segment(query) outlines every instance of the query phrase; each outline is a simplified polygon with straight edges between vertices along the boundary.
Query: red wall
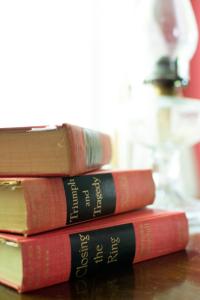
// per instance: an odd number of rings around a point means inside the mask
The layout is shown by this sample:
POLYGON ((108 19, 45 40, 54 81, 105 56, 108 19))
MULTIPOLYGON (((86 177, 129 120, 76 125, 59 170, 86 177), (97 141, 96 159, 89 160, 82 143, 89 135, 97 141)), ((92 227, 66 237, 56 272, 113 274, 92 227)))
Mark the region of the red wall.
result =
MULTIPOLYGON (((197 49, 193 58, 191 62, 190 71, 190 81, 189 85, 184 91, 184 95, 188 97, 199 98, 200 100, 200 1, 198 0, 191 0, 192 4, 196 17, 198 26, 199 36, 199 40, 197 49)), ((195 172, 197 176, 197 178, 200 178, 200 142, 193 147, 194 154, 196 158, 195 172)), ((197 186, 198 191, 196 191, 196 196, 200 197, 200 189, 199 180, 197 180, 197 186)))
POLYGON ((189 86, 185 89, 184 94, 185 96, 190 97, 196 98, 200 98, 200 1, 198 0, 191 0, 193 6, 197 21, 198 25, 199 35, 199 41, 198 45, 197 50, 191 62, 190 71, 190 81, 189 86))

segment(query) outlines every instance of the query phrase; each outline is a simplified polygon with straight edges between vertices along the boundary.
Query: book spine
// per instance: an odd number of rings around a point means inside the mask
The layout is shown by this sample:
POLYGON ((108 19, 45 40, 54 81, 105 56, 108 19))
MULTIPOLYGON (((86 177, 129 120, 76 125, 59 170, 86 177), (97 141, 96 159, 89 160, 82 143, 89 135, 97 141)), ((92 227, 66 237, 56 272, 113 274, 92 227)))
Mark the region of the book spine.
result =
POLYGON ((21 292, 40 288, 61 282, 68 281, 71 276, 79 278, 88 274, 89 270, 96 272, 101 272, 105 267, 109 269, 130 264, 160 256, 184 249, 188 241, 188 227, 186 218, 184 214, 177 214, 145 220, 145 218, 139 218, 127 224, 121 224, 106 228, 99 227, 89 231, 80 230, 78 233, 61 232, 50 236, 46 235, 40 238, 30 239, 25 241, 21 244, 23 261, 23 284, 19 290, 21 292))
POLYGON ((189 237, 188 230, 188 223, 185 214, 175 214, 173 215, 169 215, 164 218, 157 218, 140 222, 135 223, 135 234, 137 243, 135 256, 134 261, 135 263, 164 255, 175 252, 185 248, 188 242, 189 237))
POLYGON ((90 170, 94 170, 110 162, 112 152, 111 139, 109 135, 93 130, 87 129, 72 125, 65 124, 65 129, 66 127, 68 137, 70 141, 71 148, 70 150, 71 160, 72 164, 68 175, 72 176, 75 175, 90 171, 90 170))
POLYGON ((152 176, 152 172, 149 170, 142 170, 138 171, 137 170, 133 171, 128 171, 114 172, 112 173, 114 181, 115 186, 116 198, 116 205, 115 214, 128 211, 135 209, 141 208, 147 205, 152 204, 155 198, 155 185, 152 176))
POLYGON ((128 171, 105 172, 86 174, 88 175, 64 178, 64 183, 67 202, 67 224, 71 224, 79 222, 93 219, 107 215, 118 214, 122 212, 129 211, 134 209, 141 208, 148 204, 152 203, 154 199, 155 188, 154 183, 152 178, 152 174, 150 170, 142 171, 128 171))
POLYGON ((80 176, 62 178, 42 178, 23 182, 24 186, 24 190, 27 209, 27 220, 28 226, 26 234, 31 234, 65 226, 109 215, 117 214, 135 209, 141 208, 153 202, 155 190, 152 174, 150 170, 142 171, 120 171, 116 172, 91 174, 80 176))

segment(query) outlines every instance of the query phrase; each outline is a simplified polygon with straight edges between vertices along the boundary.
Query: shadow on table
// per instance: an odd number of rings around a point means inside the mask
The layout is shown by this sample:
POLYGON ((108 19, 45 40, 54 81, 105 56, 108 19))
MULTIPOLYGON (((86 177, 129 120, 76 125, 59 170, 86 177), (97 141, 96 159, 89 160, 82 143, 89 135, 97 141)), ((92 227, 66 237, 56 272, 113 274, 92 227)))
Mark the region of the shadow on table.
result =
POLYGON ((156 294, 160 294, 184 282, 187 276, 188 256, 184 250, 170 255, 140 263, 125 269, 113 270, 109 274, 108 272, 94 275, 80 280, 72 281, 31 292, 23 294, 19 294, 13 290, 4 286, 0 286, 0 300, 49 300, 74 299, 85 300, 102 299, 106 300, 117 299, 138 299, 149 300, 154 298, 156 294))

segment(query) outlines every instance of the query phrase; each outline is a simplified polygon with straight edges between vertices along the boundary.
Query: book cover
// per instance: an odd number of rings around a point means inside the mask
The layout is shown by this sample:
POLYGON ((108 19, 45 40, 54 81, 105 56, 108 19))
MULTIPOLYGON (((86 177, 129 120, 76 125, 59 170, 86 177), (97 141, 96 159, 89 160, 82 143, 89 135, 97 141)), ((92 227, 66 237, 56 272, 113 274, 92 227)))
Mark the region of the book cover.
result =
POLYGON ((111 144, 111 139, 109 135, 93 130, 69 124, 65 124, 58 126, 50 127, 0 128, 0 176, 51 176, 55 175, 64 176, 69 176, 76 175, 96 169, 110 162, 112 149, 111 144))
POLYGON ((153 203, 155 194, 155 188, 151 170, 121 170, 113 171, 100 171, 73 177, 29 178, 0 178, 0 231, 9 231, 28 235, 45 231, 109 215, 117 214, 128 211, 140 208, 153 203))
POLYGON ((136 263, 178 251, 186 247, 188 240, 188 225, 186 217, 183 212, 168 212, 148 209, 126 213, 81 224, 29 237, 0 233, 0 282, 12 287, 16 289, 20 292, 28 291, 67 281, 72 278, 80 279, 90 275, 108 270, 115 270, 120 267, 130 266, 132 263, 136 263))

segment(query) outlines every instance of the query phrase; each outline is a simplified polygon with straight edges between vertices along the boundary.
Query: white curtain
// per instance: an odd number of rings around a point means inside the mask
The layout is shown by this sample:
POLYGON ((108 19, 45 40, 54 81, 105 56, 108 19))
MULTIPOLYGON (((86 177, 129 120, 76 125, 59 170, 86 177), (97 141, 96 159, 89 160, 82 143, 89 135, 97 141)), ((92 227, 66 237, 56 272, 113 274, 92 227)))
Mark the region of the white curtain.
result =
POLYGON ((133 61, 135 40, 133 34, 134 28, 134 14, 138 0, 38 0, 9 0, 0 2, 0 127, 26 125, 49 124, 56 124, 64 122, 69 122, 108 131, 113 127, 111 120, 115 113, 116 104, 127 97, 130 85, 133 85, 135 72, 133 61))
POLYGON ((91 127, 93 123, 92 105, 93 39, 93 7, 92 0, 33 0, 9 0, 0 2, 0 121, 0 127, 11 126, 45 124, 58 124, 64 122, 69 122, 91 127))
POLYGON ((95 74, 94 72, 95 84, 94 97, 96 104, 96 109, 98 113, 97 117, 98 127, 107 129, 112 127, 112 121, 116 113, 116 109, 118 104, 126 100, 129 96, 130 88, 134 89, 134 83, 136 79, 137 75, 135 64, 138 59, 136 58, 135 45, 137 42, 135 39, 135 30, 134 15, 139 1, 135 0, 95 0, 94 11, 95 20, 94 21, 95 36, 94 43, 95 49, 94 53, 95 61, 95 74))

